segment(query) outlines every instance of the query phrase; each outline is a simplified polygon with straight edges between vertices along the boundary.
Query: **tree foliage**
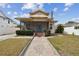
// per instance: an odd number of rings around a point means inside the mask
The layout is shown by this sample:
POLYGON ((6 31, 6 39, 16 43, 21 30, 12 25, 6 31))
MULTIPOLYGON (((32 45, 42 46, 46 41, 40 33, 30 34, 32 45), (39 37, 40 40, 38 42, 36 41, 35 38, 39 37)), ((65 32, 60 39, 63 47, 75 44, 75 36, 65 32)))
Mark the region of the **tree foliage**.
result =
POLYGON ((55 33, 63 33, 64 29, 64 26, 60 24, 60 26, 59 24, 56 30, 55 33))

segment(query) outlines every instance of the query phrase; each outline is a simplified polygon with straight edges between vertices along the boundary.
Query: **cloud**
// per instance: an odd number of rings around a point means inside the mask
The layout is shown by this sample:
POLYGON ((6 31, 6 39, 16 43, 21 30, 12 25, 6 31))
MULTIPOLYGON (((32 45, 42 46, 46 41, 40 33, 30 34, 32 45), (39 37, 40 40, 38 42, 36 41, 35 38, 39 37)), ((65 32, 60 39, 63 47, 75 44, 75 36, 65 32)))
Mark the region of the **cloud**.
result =
POLYGON ((5 7, 7 3, 0 3, 0 7, 5 8, 5 7))
POLYGON ((65 3, 65 7, 70 7, 75 4, 73 3, 65 3))
POLYGON ((8 10, 7 14, 11 14, 10 10, 9 12, 8 10))
POLYGON ((70 8, 70 7, 74 5, 73 3, 65 3, 64 7, 65 5, 64 11, 68 11, 70 8))
POLYGON ((79 18, 73 18, 70 20, 77 22, 79 22, 79 18))
POLYGON ((60 17, 66 16, 66 13, 61 13, 57 15, 60 17))
POLYGON ((14 16, 13 17, 20 15, 15 11, 14 12, 8 11, 7 14, 9 15, 13 14, 14 16))
POLYGON ((28 4, 23 4, 22 10, 27 9, 33 9, 35 6, 35 4, 31 3, 26 3, 28 4))
POLYGON ((25 5, 24 3, 21 9, 23 10, 26 9, 31 9, 32 10, 38 8, 43 8, 43 4, 39 3, 26 3, 25 5))
POLYGON ((19 14, 15 11, 14 13, 13 11, 14 15, 15 15, 19 14))
POLYGON ((39 3, 37 4, 36 4, 38 8, 41 8, 42 9, 44 5, 40 3, 39 3))
POLYGON ((22 17, 24 17, 29 18, 30 16, 30 14, 28 13, 19 13, 15 11, 14 13, 13 11, 13 18, 22 17))
POLYGON ((70 9, 67 7, 63 9, 65 10, 63 11, 68 11, 70 9))
POLYGON ((53 10, 55 13, 58 9, 59 8, 54 8, 53 10))
POLYGON ((11 7, 8 3, 7 8, 11 8, 11 7))
POLYGON ((29 14, 23 13, 25 14, 21 14, 20 17, 24 17, 29 18, 30 16, 30 14, 29 14))
POLYGON ((70 21, 78 22, 79 24, 79 18, 72 18, 68 19, 64 22, 66 23, 70 21))
POLYGON ((5 8, 5 7, 10 8, 12 7, 7 3, 0 3, 0 7, 5 8))
POLYGON ((12 12, 8 15, 12 14, 13 15, 12 18, 14 18, 19 17, 19 16, 18 12, 14 11, 15 12, 12 12))

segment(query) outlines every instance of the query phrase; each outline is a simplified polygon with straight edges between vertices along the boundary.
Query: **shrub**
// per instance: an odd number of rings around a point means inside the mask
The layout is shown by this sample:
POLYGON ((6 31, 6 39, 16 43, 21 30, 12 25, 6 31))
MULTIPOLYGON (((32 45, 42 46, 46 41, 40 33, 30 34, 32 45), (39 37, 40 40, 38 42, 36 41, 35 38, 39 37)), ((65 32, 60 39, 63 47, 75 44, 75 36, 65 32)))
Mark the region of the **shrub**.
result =
POLYGON ((75 26, 74 29, 79 29, 79 26, 75 26))
POLYGON ((50 36, 51 34, 51 33, 48 29, 45 33, 45 36, 50 36))
POLYGON ((50 35, 52 33, 49 31, 47 31, 47 34, 50 35))
POLYGON ((64 28, 61 24, 59 25, 58 26, 56 30, 55 33, 63 33, 64 29, 64 28))
POLYGON ((16 33, 18 35, 33 35, 33 31, 31 30, 17 30, 16 33))

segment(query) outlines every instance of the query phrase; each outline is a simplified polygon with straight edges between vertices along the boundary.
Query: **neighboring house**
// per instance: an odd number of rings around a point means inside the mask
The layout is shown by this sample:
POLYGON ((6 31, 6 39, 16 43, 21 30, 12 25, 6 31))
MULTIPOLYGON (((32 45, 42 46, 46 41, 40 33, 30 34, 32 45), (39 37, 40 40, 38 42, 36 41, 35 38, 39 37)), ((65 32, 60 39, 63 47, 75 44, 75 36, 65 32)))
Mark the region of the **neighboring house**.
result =
POLYGON ((72 21, 68 21, 68 22, 64 24, 64 27, 70 27, 79 25, 79 22, 72 21))
POLYGON ((49 13, 47 13, 44 11, 40 9, 39 9, 35 11, 31 13, 30 12, 30 17, 28 18, 24 17, 18 18, 15 19, 20 20, 20 25, 22 25, 24 26, 19 29, 24 30, 32 30, 36 32, 39 32, 50 31, 52 35, 53 34, 55 33, 55 24, 56 20, 55 22, 52 18, 48 17, 50 16, 49 13))
POLYGON ((0 12, 0 35, 8 34, 13 33, 15 32, 15 28, 16 24, 12 21, 13 20, 5 16, 5 15, 1 10, 0 12))
POLYGON ((75 35, 79 35, 79 23, 78 22, 70 21, 68 23, 64 24, 64 32, 68 34, 73 34, 74 32, 75 35))

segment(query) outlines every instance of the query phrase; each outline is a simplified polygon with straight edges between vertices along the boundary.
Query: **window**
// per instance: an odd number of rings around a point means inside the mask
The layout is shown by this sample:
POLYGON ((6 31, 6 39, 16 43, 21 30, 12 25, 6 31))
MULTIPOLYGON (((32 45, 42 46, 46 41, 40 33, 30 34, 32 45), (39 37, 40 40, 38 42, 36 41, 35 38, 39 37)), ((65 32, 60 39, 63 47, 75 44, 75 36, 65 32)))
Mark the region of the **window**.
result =
POLYGON ((8 24, 10 24, 10 20, 8 20, 8 24))
POLYGON ((30 23, 26 23, 26 26, 30 26, 30 23))
POLYGON ((27 22, 26 25, 27 29, 30 29, 30 23, 27 22))
POLYGON ((50 24, 50 29, 52 29, 52 24, 50 24))

